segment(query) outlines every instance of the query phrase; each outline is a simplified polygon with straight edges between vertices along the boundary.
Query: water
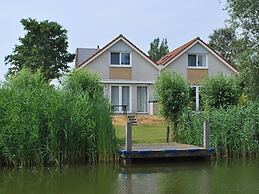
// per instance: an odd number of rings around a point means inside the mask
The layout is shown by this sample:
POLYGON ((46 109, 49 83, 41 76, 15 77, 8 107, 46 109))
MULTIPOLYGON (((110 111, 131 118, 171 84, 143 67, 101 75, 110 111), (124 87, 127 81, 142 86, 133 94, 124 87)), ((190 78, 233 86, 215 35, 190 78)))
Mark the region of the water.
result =
POLYGON ((158 164, 152 165, 148 164, 134 165, 128 168, 124 168, 118 165, 102 165, 78 167, 68 167, 44 169, 34 168, 36 169, 4 169, 0 170, 0 194, 79 194, 129 194, 133 193, 148 194, 160 194, 174 193, 178 194, 185 193, 197 194, 202 193, 215 193, 220 194, 237 193, 246 194, 259 193, 259 160, 242 160, 240 161, 195 162, 190 162, 167 164, 158 164))

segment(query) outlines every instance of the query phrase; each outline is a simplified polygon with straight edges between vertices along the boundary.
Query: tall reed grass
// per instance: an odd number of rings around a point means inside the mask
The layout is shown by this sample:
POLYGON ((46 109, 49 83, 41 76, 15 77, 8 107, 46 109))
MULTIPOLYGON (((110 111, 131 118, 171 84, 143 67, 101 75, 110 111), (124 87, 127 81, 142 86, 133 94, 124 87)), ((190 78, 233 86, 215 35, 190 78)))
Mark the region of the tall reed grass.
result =
POLYGON ((206 118, 210 122, 211 130, 210 141, 210 145, 216 149, 216 153, 220 156, 227 156, 231 157, 253 155, 258 153, 259 149, 259 102, 254 102, 244 106, 232 106, 228 108, 224 109, 217 109, 209 111, 210 112, 195 113, 191 111, 186 111, 182 116, 179 121, 179 127, 177 133, 177 137, 179 142, 181 142, 196 145, 202 145, 203 135, 203 123, 206 118))
POLYGON ((109 102, 104 96, 102 90, 102 86, 97 76, 84 71, 74 71, 65 79, 61 87, 57 88, 52 86, 44 80, 40 71, 34 74, 24 68, 19 74, 10 78, 1 84, 0 91, 0 160, 2 164, 17 166, 23 165, 30 166, 39 164, 39 165, 87 162, 94 162, 102 159, 109 160, 114 156, 116 144, 109 102))

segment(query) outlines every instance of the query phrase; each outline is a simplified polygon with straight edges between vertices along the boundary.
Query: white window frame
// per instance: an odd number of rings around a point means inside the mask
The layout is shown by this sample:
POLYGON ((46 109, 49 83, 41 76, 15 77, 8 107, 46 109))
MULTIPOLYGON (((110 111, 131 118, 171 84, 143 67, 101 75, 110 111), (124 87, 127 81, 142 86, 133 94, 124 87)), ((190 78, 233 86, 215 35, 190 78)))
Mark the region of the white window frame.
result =
POLYGON ((196 111, 201 111, 199 110, 200 108, 200 104, 199 101, 200 103, 199 95, 200 91, 199 93, 200 89, 201 86, 196 85, 192 85, 191 88, 195 88, 195 99, 196 111))
POLYGON ((137 109, 137 97, 136 100, 136 112, 139 113, 146 114, 144 113, 149 113, 149 89, 148 85, 136 85, 136 91, 137 93, 137 88, 140 87, 146 87, 147 89, 147 111, 145 112, 138 112, 137 109))
POLYGON ((132 56, 131 52, 123 52, 114 51, 110 51, 109 56, 109 63, 111 67, 132 67, 132 56), (123 64, 121 64, 121 57, 122 59, 121 55, 123 54, 126 54, 127 53, 130 55, 130 61, 129 65, 123 64), (111 53, 119 53, 119 64, 111 64, 111 53))
POLYGON ((188 57, 187 55, 188 59, 186 60, 190 60, 189 59, 189 55, 195 55, 196 57, 196 66, 189 66, 189 61, 188 62, 187 67, 188 65, 188 69, 208 69, 208 54, 200 53, 196 54, 198 53, 194 54, 192 53, 188 53, 188 57), (198 56, 201 56, 199 55, 205 56, 205 60, 206 62, 205 66, 198 66, 198 56))
MULTIPOLYGON (((122 87, 124 86, 128 86, 129 88, 129 94, 130 92, 129 101, 129 105, 127 113, 132 113, 132 87, 131 85, 121 84, 111 84, 110 87, 110 93, 109 98, 111 103, 111 93, 112 89, 111 91, 112 86, 116 86, 119 87, 119 105, 122 105, 122 87)), ((119 110, 117 111, 114 112, 116 113, 123 113, 122 108, 123 107, 119 107, 119 110)))

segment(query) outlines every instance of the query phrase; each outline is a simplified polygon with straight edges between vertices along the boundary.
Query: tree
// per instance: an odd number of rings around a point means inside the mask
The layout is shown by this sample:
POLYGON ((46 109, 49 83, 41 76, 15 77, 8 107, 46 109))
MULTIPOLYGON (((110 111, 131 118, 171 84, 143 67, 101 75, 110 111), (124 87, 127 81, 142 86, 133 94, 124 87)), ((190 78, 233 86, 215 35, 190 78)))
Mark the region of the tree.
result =
POLYGON ((215 29, 211 35, 209 35, 209 46, 210 46, 222 55, 229 63, 234 64, 235 64, 235 60, 238 53, 241 48, 241 46, 239 50, 239 47, 238 40, 235 29, 231 27, 227 27, 223 28, 215 29))
POLYGON ((233 26, 235 26, 240 33, 241 37, 246 40, 247 48, 244 52, 240 53, 238 59, 238 65, 242 79, 245 83, 245 88, 251 100, 258 100, 259 98, 259 56, 259 5, 258 0, 227 0, 227 9, 231 17, 230 22, 233 26))
POLYGON ((160 41, 159 37, 155 39, 154 38, 153 42, 150 43, 150 50, 148 52, 149 56, 153 61, 157 61, 162 58, 162 57, 168 53, 169 53, 169 49, 167 43, 167 39, 163 39, 160 45, 160 41))
POLYGON ((187 107, 189 100, 189 87, 187 83, 183 77, 175 72, 163 72, 159 79, 158 79, 156 83, 157 95, 158 101, 160 105, 162 115, 166 118, 166 120, 172 123, 174 128, 174 132, 176 132, 178 119, 181 114, 182 111, 187 107))
POLYGON ((238 59, 239 61, 240 75, 244 86, 245 92, 251 100, 259 100, 259 49, 258 51, 259 48, 255 49, 249 49, 242 53, 238 59))
POLYGON ((208 108, 225 108, 232 105, 237 105, 239 101, 241 94, 242 94, 240 90, 239 84, 239 80, 234 76, 226 76, 222 74, 219 74, 213 77, 207 78, 202 82, 201 89, 201 96, 204 103, 208 108))
POLYGON ((28 18, 30 19, 22 19, 21 24, 23 25, 26 32, 24 37, 19 38, 20 45, 16 45, 12 53, 5 58, 5 63, 10 65, 7 75, 15 74, 23 68, 23 67, 28 68, 35 72, 39 69, 41 69, 45 79, 50 80, 55 78, 59 78, 62 74, 69 71, 68 63, 73 62, 75 55, 68 53, 67 49, 68 47, 67 32, 62 26, 55 22, 50 22, 47 20, 40 22, 34 19, 28 18))
POLYGON ((231 20, 230 18, 230 23, 234 25, 241 31, 242 35, 258 46, 259 42, 259 10, 259 5, 258 0, 227 0, 227 8, 229 15, 230 13, 231 20))

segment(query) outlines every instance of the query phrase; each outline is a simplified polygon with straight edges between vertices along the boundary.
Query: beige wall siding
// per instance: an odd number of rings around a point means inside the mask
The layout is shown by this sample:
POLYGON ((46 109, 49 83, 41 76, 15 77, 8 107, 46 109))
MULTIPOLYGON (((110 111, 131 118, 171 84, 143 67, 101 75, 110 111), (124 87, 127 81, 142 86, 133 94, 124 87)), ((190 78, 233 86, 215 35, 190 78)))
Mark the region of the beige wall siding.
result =
POLYGON ((114 79, 127 80, 131 80, 132 78, 132 68, 130 67, 109 67, 109 79, 114 79))
POLYGON ((194 45, 186 51, 186 53, 191 54, 207 54, 210 52, 208 50, 199 43, 197 43, 194 45))
POLYGON ((145 59, 136 52, 134 50, 132 53, 132 80, 147 81, 154 81, 158 78, 159 72, 158 68, 157 68, 151 64, 145 59))
POLYGON ((225 75, 230 75, 236 73, 233 71, 228 67, 221 61, 216 57, 213 54, 209 53, 208 56, 208 75, 211 76, 221 73, 223 73, 225 75))
POLYGON ((107 52, 105 52, 90 63, 83 68, 85 68, 92 72, 97 73, 98 73, 102 81, 103 80, 108 80, 109 78, 109 53, 107 52))
POLYGON ((186 53, 185 53, 179 57, 174 61, 172 62, 161 71, 174 71, 180 74, 186 79, 187 79, 187 75, 188 61, 188 57, 186 53))
POLYGON ((187 79, 189 84, 194 85, 199 85, 202 79, 203 79, 208 76, 208 69, 188 69, 187 72, 187 79))

